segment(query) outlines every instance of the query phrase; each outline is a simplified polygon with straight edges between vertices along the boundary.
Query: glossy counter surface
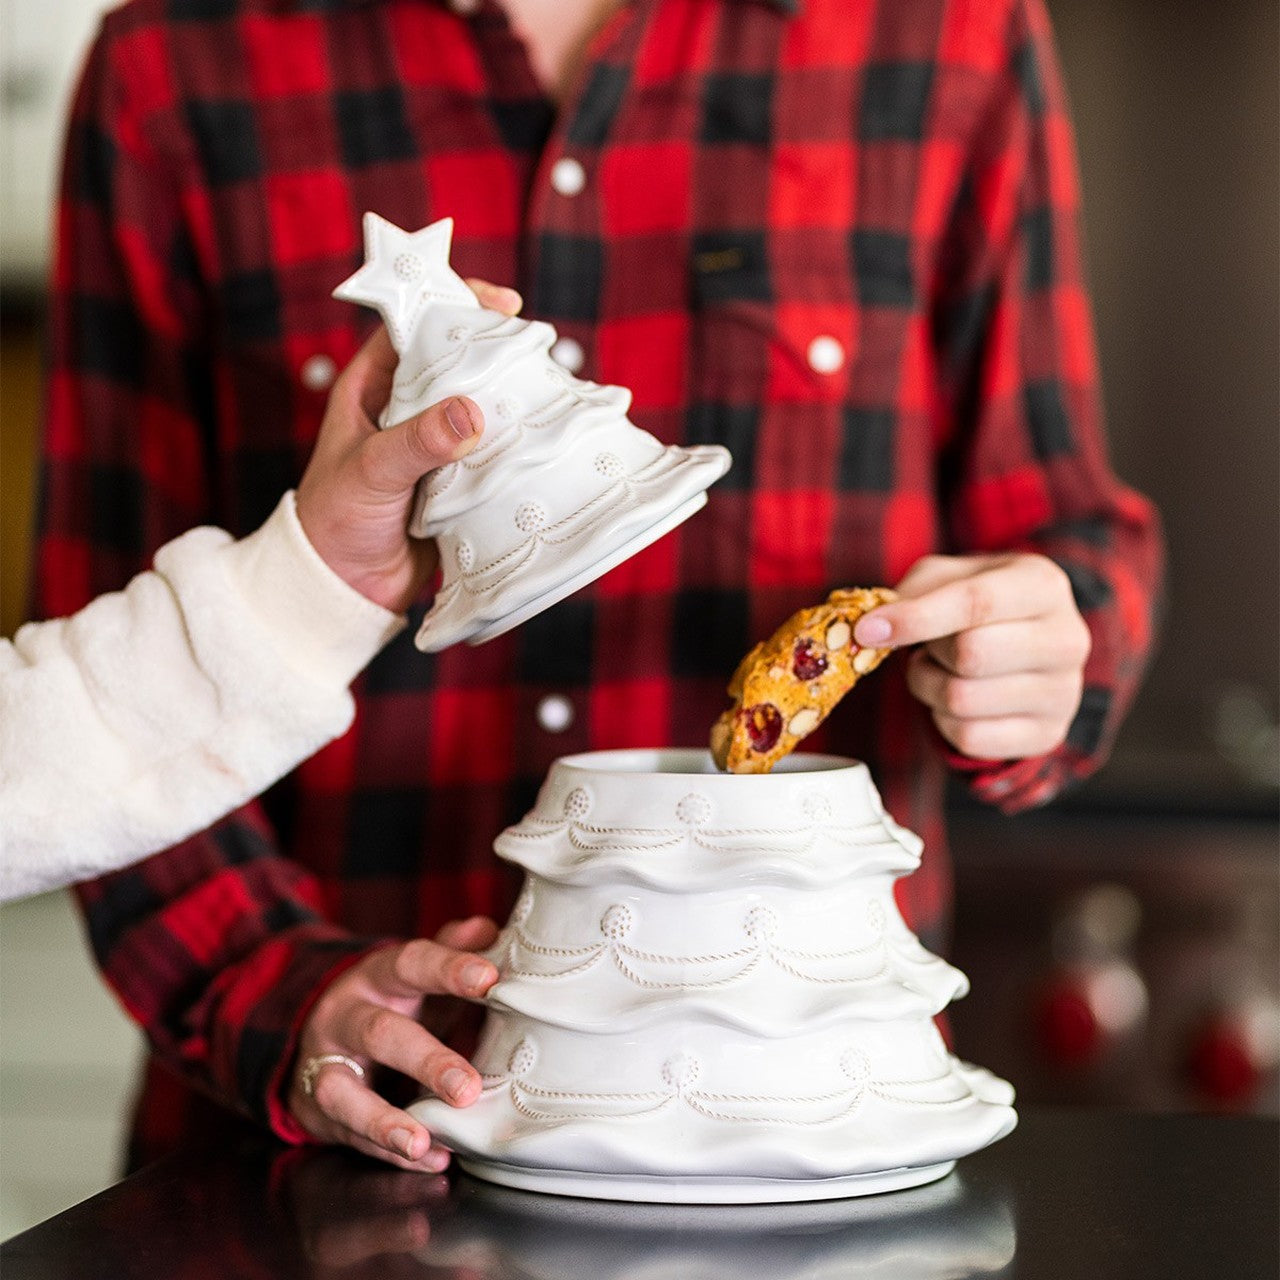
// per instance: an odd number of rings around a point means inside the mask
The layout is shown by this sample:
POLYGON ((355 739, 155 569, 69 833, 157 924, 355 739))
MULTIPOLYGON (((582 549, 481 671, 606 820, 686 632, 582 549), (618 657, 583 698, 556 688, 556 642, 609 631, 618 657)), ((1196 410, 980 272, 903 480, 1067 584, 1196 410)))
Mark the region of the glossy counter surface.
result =
POLYGON ((0 1246, 0 1272, 6 1280, 58 1277, 162 1280, 321 1277, 330 1280, 619 1280, 823 1280, 848 1277, 921 1280, 985 1277, 1189 1280, 1212 1276, 1272 1280, 1280 1273, 1280 1125, 1262 1118, 1030 1110, 1009 1138, 960 1162, 957 1171, 933 1186, 862 1199, 782 1206, 633 1205, 513 1192, 460 1176, 449 1182, 389 1170, 340 1150, 287 1150, 263 1140, 231 1151, 187 1153, 161 1162, 0 1246))

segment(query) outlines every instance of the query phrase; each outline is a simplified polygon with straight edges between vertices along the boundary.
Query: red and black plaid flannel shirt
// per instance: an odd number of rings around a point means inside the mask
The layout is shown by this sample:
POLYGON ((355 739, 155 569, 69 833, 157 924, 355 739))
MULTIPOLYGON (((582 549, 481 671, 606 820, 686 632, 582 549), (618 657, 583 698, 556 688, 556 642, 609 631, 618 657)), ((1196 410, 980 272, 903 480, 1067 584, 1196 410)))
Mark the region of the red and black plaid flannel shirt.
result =
MULTIPOLYGON (((352 356, 375 317, 329 296, 361 260, 360 215, 371 209, 409 230, 451 214, 457 270, 521 288, 528 315, 552 322, 584 351, 583 375, 634 390, 634 420, 662 440, 727 444, 735 462, 698 516, 591 587, 490 644, 424 657, 404 632, 359 681, 356 725, 264 799, 181 846, 83 889, 88 925, 103 970, 162 1058, 195 1086, 296 1138, 281 1098, 298 1025, 321 986, 378 939, 430 934, 447 918, 508 911, 514 879, 491 853, 491 838, 526 810, 553 757, 587 749, 704 743, 739 656, 791 612, 837 586, 891 584, 927 551, 1041 550, 1066 567, 1094 639, 1081 709, 1064 747, 1046 758, 970 770, 976 793, 1009 809, 1044 801, 1103 755, 1145 661, 1160 556, 1154 514, 1107 466, 1078 231, 1072 132, 1041 0, 633 0, 600 33, 578 88, 558 113, 538 89, 520 44, 491 0, 468 16, 430 0, 135 0, 107 17, 73 108, 58 232, 38 589, 43 614, 67 613, 142 568, 157 545, 199 522, 250 532, 301 474, 325 403, 326 372, 352 356), (572 722, 553 733, 538 718, 547 697, 568 699, 572 722), (581 189, 552 172, 567 157, 581 165, 581 189)), ((927 839, 924 866, 899 892, 908 921, 936 946, 949 893, 940 809, 947 762, 905 687, 901 658, 859 688, 812 744, 867 759, 892 813, 927 839)))

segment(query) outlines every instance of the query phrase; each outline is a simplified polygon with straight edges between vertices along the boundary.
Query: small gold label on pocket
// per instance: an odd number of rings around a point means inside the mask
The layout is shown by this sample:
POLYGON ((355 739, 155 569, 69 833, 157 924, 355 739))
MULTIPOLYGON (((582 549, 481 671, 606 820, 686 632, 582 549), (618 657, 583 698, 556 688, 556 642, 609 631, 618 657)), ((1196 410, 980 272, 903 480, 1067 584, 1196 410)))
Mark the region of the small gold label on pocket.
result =
POLYGON ((742 249, 736 246, 717 250, 710 250, 697 253, 694 257, 694 268, 701 273, 708 274, 738 269, 744 265, 745 257, 742 249))

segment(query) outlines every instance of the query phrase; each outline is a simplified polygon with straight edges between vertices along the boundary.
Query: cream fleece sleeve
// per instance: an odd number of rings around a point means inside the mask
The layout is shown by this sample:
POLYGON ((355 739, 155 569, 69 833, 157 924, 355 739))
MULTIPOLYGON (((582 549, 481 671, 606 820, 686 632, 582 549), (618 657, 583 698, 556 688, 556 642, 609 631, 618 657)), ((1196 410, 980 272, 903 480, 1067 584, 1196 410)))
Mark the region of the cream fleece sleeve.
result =
POLYGON ((152 571, 139 575, 122 591, 98 598, 72 617, 22 627, 12 642, 0 640, 0 900, 32 893, 112 870, 185 838, 246 801, 349 726, 355 710, 347 685, 405 621, 372 603, 336 577, 306 540, 289 493, 259 531, 236 543, 221 529, 197 528, 161 548, 152 571))

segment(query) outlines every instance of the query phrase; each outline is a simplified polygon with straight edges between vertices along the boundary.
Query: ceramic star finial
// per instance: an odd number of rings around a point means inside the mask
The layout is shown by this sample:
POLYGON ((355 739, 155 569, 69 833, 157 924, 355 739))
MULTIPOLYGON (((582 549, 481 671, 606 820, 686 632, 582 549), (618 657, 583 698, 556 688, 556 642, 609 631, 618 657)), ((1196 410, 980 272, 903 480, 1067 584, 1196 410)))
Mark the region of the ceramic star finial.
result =
POLYGON ((480 306, 473 292, 448 264, 453 226, 452 218, 443 218, 412 234, 370 211, 364 215, 363 226, 366 263, 332 292, 335 298, 373 306, 381 313, 396 350, 402 353, 423 311, 431 302, 474 307, 480 306))

